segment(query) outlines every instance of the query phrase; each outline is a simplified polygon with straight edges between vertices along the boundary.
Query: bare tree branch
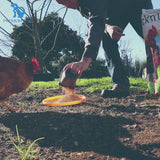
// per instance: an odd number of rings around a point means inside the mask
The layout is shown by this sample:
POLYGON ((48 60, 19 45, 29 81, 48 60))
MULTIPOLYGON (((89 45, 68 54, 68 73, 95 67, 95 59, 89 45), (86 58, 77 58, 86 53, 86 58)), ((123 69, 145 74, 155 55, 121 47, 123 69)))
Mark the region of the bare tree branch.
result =
POLYGON ((53 0, 50 0, 50 1, 47 7, 46 11, 44 15, 45 18, 47 14, 52 1, 53 0))
POLYGON ((68 8, 66 8, 65 12, 60 24, 59 23, 59 27, 56 33, 53 45, 52 47, 43 58, 44 59, 54 50, 57 39, 59 31, 63 22, 65 17, 68 10, 68 8))
POLYGON ((29 7, 27 3, 28 2, 26 2, 29 14, 29 17, 31 17, 31 12, 29 7))
POLYGON ((42 39, 41 44, 42 46, 43 44, 52 33, 54 32, 55 28, 58 28, 56 27, 60 24, 57 24, 46 36, 42 39))
POLYGON ((56 11, 56 13, 65 8, 67 7, 62 7, 56 11))
POLYGON ((43 10, 45 6, 46 1, 45 0, 42 6, 40 16, 40 20, 42 20, 42 16, 43 10))
POLYGON ((9 56, 1 49, 0 48, 0 53, 7 57, 9 56))
POLYGON ((0 54, 5 55, 3 56, 8 56, 8 54, 7 54, 3 51, 4 47, 7 49, 8 52, 9 47, 11 49, 12 48, 12 44, 13 44, 11 40, 8 35, 5 35, 6 39, 2 39, 4 40, 0 39, 0 43, 1 47, 0 50, 0 54), (3 46, 3 47, 2 48, 2 46, 3 46))
POLYGON ((0 10, 0 14, 10 23, 13 27, 17 27, 12 23, 11 22, 0 10))
POLYGON ((12 47, 11 40, 7 37, 6 36, 6 40, 4 40, 0 39, 0 43, 4 46, 8 47, 12 47), (9 39, 9 40, 8 41, 8 39, 9 39))
POLYGON ((5 29, 0 26, 0 29, 4 32, 0 32, 8 36, 11 34, 5 30, 5 29))
POLYGON ((34 4, 32 4, 30 5, 30 3, 29 0, 26 0, 26 2, 31 13, 32 17, 34 16, 34 13, 33 13, 33 6, 32 5, 34 4), (31 6, 32 6, 32 7, 31 6))
POLYGON ((0 33, 1 33, 5 36, 7 37, 8 35, 9 37, 8 33, 5 32, 1 30, 1 27, 0 29, 0 33))

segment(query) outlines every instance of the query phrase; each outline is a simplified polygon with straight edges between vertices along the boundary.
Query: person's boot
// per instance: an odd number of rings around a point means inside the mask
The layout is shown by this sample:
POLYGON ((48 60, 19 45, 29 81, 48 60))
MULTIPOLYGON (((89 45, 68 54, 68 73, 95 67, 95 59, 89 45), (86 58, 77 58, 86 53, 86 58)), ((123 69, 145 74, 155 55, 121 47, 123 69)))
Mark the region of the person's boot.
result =
POLYGON ((110 89, 106 89, 102 90, 101 95, 103 98, 119 98, 126 97, 130 95, 129 86, 127 86, 115 84, 112 89, 108 90, 110 89))

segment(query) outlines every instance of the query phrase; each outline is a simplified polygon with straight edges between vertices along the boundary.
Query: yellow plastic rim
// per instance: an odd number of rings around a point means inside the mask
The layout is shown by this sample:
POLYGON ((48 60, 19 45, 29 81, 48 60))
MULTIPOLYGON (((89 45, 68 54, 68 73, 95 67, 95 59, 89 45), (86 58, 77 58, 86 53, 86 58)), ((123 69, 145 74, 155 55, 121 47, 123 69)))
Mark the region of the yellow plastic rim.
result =
POLYGON ((50 97, 43 100, 43 104, 49 106, 64 106, 75 105, 86 101, 86 97, 82 95, 77 95, 80 99, 80 100, 68 102, 56 103, 57 100, 64 96, 65 95, 60 95, 58 96, 50 97))

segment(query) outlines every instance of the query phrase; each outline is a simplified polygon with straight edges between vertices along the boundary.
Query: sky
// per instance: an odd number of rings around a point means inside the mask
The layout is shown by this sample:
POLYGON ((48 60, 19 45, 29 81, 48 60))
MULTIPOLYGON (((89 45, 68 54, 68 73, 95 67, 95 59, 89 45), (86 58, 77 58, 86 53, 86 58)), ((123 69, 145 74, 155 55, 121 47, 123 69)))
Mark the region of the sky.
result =
MULTIPOLYGON (((142 60, 142 61, 145 60, 146 56, 145 53, 144 40, 139 37, 129 23, 128 25, 124 31, 125 35, 121 41, 123 42, 122 48, 126 48, 126 47, 130 48, 130 53, 132 57, 132 58, 142 60)), ((70 9, 69 8, 65 17, 65 24, 67 25, 74 30, 76 30, 78 34, 82 36, 85 40, 87 32, 88 28, 87 26, 88 22, 85 18, 81 16, 79 12, 76 10, 70 9)), ((13 7, 11 7, 10 3, 5 0, 1 0, 0 3, 0 12, 4 14, 9 20, 13 22, 14 25, 21 25, 21 22, 19 22, 19 18, 12 17, 14 16, 13 9, 13 7)), ((51 8, 50 6, 49 12, 56 11, 58 11, 58 13, 61 17, 64 15, 65 9, 66 8, 60 9, 63 6, 58 4, 53 0, 52 3, 51 8)), ((12 32, 12 25, 10 25, 10 23, 6 21, 4 17, 0 14, 0 26, 4 28, 10 33, 12 32)), ((22 7, 27 11, 26 5, 24 0, 11 0, 15 3, 19 5, 18 6, 22 7)), ((3 47, 5 46, 1 43, 0 42, 0 47, 7 55, 11 55, 11 48, 7 47, 3 47)), ((154 9, 160 9, 160 0, 152 0, 153 5, 154 9)), ((99 50, 98 58, 104 58, 102 46, 99 50)), ((7 41, 7 42, 9 41, 5 39, 2 33, 0 33, 0 39, 3 39, 7 41)), ((41 6, 38 4, 36 4, 37 9, 41 6)))

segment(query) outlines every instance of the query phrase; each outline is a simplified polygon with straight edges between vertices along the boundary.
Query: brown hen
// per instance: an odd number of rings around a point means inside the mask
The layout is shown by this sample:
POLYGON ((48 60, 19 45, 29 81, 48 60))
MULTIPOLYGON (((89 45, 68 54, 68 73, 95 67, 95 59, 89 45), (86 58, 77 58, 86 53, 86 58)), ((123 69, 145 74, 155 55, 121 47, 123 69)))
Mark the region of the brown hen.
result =
POLYGON ((4 104, 7 110, 14 111, 19 111, 20 109, 9 106, 4 100, 13 94, 16 94, 26 89, 30 84, 33 80, 33 73, 36 73, 37 70, 40 70, 40 68, 39 64, 37 60, 33 58, 31 62, 24 62, 17 60, 11 58, 5 57, 0 56, 0 103, 4 104))

